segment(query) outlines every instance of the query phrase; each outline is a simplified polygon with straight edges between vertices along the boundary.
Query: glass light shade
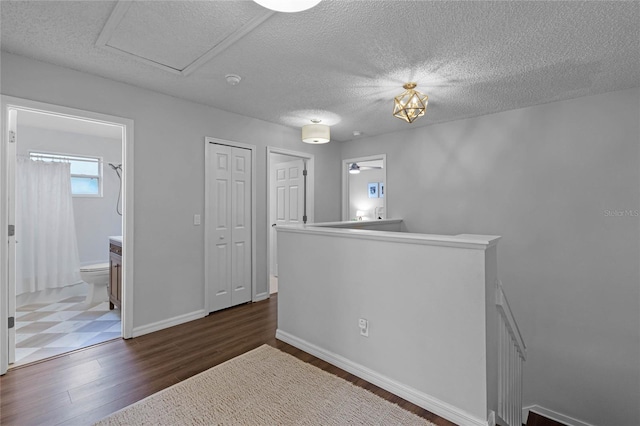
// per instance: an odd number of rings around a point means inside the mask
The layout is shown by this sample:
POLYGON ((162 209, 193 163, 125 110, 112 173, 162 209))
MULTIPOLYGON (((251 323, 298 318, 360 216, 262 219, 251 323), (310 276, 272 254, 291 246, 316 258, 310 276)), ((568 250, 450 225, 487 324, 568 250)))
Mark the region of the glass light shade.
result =
POLYGON ((428 96, 421 93, 415 90, 416 84, 414 83, 408 83, 403 86, 406 90, 400 95, 394 98, 394 108, 393 115, 398 118, 411 123, 417 118, 422 116, 425 114, 428 102, 428 96))
POLYGON ((258 4, 268 9, 273 10, 279 12, 285 12, 289 13, 302 11, 307 10, 317 5, 321 0, 253 0, 258 4))
POLYGON ((330 140, 330 127, 326 125, 313 123, 302 127, 302 141, 306 143, 315 144, 319 144, 328 143, 330 140))
POLYGON ((352 174, 356 174, 360 173, 360 167, 356 164, 358 163, 352 163, 349 168, 349 173, 352 174))

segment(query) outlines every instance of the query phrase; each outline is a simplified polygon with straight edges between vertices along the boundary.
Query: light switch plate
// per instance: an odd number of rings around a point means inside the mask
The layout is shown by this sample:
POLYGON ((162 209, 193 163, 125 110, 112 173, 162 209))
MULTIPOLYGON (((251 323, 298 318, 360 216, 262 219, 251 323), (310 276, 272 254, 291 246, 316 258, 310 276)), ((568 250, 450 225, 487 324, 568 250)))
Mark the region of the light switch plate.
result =
POLYGON ((199 214, 194 214, 194 222, 193 220, 194 225, 201 225, 201 215, 199 214))

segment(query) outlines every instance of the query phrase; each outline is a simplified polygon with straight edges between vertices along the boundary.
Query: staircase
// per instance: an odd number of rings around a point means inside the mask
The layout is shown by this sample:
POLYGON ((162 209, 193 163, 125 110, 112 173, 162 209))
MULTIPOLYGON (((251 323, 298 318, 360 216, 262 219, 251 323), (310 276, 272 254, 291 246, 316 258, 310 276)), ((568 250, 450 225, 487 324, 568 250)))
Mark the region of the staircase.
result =
POLYGON ((529 412, 527 420, 526 426, 567 426, 564 424, 547 418, 541 415, 534 412, 529 412))

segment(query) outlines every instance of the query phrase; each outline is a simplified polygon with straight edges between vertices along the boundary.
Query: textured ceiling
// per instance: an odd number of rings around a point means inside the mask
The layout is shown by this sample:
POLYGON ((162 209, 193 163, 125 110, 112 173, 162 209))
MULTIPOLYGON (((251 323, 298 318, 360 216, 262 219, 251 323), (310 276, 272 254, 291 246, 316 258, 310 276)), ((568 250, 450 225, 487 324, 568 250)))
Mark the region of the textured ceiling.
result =
MULTIPOLYGON (((411 1, 352 1, 324 0, 312 10, 294 14, 276 13, 212 57, 188 75, 179 75, 95 45, 117 4, 113 1, 0 1, 2 50, 98 75, 252 117, 297 128, 317 117, 332 126, 332 140, 354 140, 352 132, 357 130, 368 136, 588 95, 640 86, 640 2, 514 1, 509 2, 411 1), (407 81, 414 81, 429 98, 427 114, 411 125, 391 116, 393 98, 407 81), (225 74, 239 74, 243 80, 235 87, 225 83, 225 74)), ((134 2, 110 39, 112 43, 179 69, 214 47, 253 17, 266 11, 251 1, 184 1, 134 2)))

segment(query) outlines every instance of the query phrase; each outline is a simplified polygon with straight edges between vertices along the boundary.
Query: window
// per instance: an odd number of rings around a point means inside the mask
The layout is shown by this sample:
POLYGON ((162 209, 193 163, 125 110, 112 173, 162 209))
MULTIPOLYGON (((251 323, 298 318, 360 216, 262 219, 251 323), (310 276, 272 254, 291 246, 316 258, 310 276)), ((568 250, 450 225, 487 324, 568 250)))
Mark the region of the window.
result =
POLYGON ((101 159, 94 157, 86 157, 66 155, 35 152, 31 152, 29 157, 33 160, 66 162, 70 163, 71 175, 71 188, 73 196, 86 197, 102 197, 102 174, 101 159))

